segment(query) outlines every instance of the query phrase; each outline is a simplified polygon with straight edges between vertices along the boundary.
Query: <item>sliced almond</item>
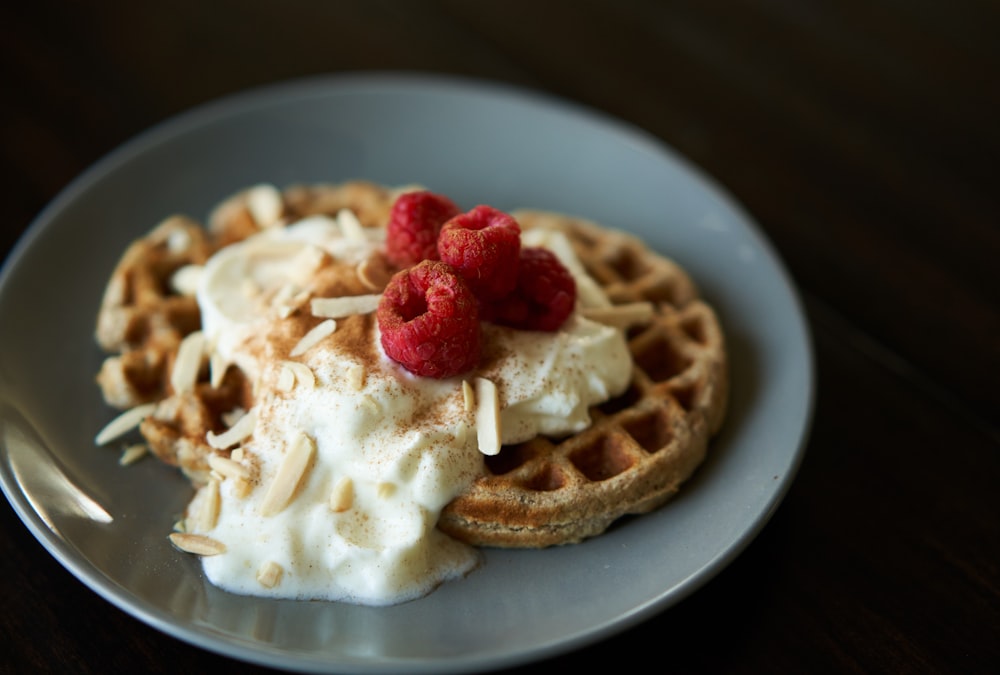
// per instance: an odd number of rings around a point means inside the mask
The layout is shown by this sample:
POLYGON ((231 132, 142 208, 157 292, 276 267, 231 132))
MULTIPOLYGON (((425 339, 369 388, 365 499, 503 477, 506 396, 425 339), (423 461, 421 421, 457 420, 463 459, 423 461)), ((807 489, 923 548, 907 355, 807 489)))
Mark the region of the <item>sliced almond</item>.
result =
POLYGON ((169 538, 173 545, 182 551, 203 556, 208 556, 222 554, 227 550, 225 544, 209 537, 202 535, 179 532, 169 534, 169 538))
POLYGON ((242 416, 234 425, 224 432, 220 434, 216 434, 210 430, 206 434, 206 440, 210 446, 216 449, 225 449, 241 442, 253 434, 256 424, 256 415, 252 409, 242 416))
POLYGON ((283 361, 282 366, 292 373, 294 379, 294 383, 310 389, 316 387, 316 380, 315 375, 311 369, 303 363, 294 361, 283 361))
POLYGON ((153 413, 157 407, 157 403, 149 403, 133 407, 120 414, 109 422, 95 437, 95 444, 103 445, 122 436, 136 428, 145 418, 153 413))
POLYGON ((291 391, 295 385, 295 375, 285 362, 280 365, 278 378, 276 384, 276 388, 281 391, 291 391))
POLYGON ((284 284, 275 291, 270 300, 271 306, 279 309, 288 303, 293 296, 302 289, 294 283, 289 282, 284 284))
POLYGON ((238 461, 218 455, 210 454, 208 457, 208 463, 211 469, 224 478, 241 479, 246 480, 250 478, 250 469, 238 461))
POLYGON ((333 319, 329 319, 318 324, 312 329, 305 334, 293 348, 290 353, 291 356, 298 356, 304 353, 334 332, 335 332, 337 325, 333 319))
POLYGON ((310 302, 311 311, 314 316, 333 319, 346 317, 357 314, 365 314, 373 312, 377 309, 381 294, 366 294, 365 295, 345 296, 326 298, 313 298, 310 302))
POLYGON ((309 300, 311 294, 309 290, 304 290, 284 300, 277 305, 277 313, 280 318, 284 319, 289 317, 309 300))
POLYGON ((347 382, 352 389, 359 392, 364 386, 366 373, 363 365, 359 363, 351 363, 347 368, 345 373, 347 382))
POLYGON ((350 478, 345 476, 340 478, 334 485, 330 493, 328 502, 330 510, 336 513, 344 512, 352 507, 354 495, 353 482, 350 478))
POLYGON ((329 256, 323 249, 318 246, 310 244, 304 247, 300 252, 296 254, 291 264, 291 271, 290 276, 293 281, 303 285, 309 282, 314 276, 317 270, 329 256))
POLYGON ((472 385, 468 380, 463 380, 462 385, 464 408, 466 412, 472 412, 475 407, 475 393, 472 385))
POLYGON ((316 448, 314 440, 306 434, 300 433, 289 449, 278 470, 264 498, 261 508, 262 515, 267 516, 274 515, 285 509, 291 501, 297 488, 311 465, 313 456, 316 448))
POLYGON ((623 329, 638 325, 648 324, 654 316, 654 305, 649 302, 635 302, 626 304, 601 307, 591 307, 582 309, 581 313, 584 317, 612 327, 623 329))
POLYGON ((396 492, 396 485, 391 482, 384 481, 377 484, 377 491, 378 497, 383 499, 391 497, 396 492))
POLYGON ((196 383, 205 350, 205 338, 201 331, 194 331, 183 338, 179 346, 171 374, 170 382, 173 390, 176 394, 182 394, 192 391, 196 383))
POLYGON ((126 447, 119 459, 119 464, 123 466, 131 465, 148 454, 148 446, 140 443, 141 444, 134 444, 126 447))
POLYGON ((215 479, 210 479, 202 489, 201 499, 197 516, 197 524, 195 529, 205 531, 213 529, 217 522, 221 504, 220 503, 219 481, 215 479))
POLYGON ((277 224, 280 220, 284 211, 283 199, 279 190, 270 184, 261 184, 249 189, 245 194, 245 200, 246 206, 254 221, 261 227, 267 227, 277 224))
POLYGON ((366 288, 373 291, 379 291, 383 289, 378 282, 378 278, 372 269, 371 258, 366 258, 359 263, 355 269, 357 277, 366 288))
POLYGON ((495 384, 486 378, 475 378, 476 419, 477 435, 479 451, 486 455, 497 455, 501 448, 501 428, 499 398, 495 384))
POLYGON ((253 483, 249 480, 237 478, 232 481, 231 491, 234 496, 240 499, 247 497, 250 493, 253 487, 253 483))
POLYGON ((282 578, 284 571, 280 564, 272 561, 265 561, 258 569, 256 577, 257 581, 263 586, 267 588, 273 588, 279 584, 282 578))
POLYGON ((337 215, 336 220, 344 237, 350 240, 361 242, 368 241, 365 232, 365 228, 352 210, 346 208, 340 210, 337 215))
POLYGON ((247 411, 241 407, 238 406, 228 411, 224 412, 219 416, 227 427, 233 427, 240 419, 246 415, 247 411))
POLYGON ((190 264, 179 268, 171 275, 170 284, 172 289, 179 294, 186 296, 195 296, 203 269, 202 265, 190 264))

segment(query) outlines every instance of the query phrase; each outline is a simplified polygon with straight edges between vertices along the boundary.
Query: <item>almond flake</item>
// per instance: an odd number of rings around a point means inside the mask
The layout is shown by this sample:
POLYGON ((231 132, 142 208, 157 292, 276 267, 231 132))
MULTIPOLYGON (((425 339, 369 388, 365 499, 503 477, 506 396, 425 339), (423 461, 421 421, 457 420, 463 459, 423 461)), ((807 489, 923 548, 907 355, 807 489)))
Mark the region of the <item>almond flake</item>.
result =
POLYGON ((201 497, 196 528, 194 529, 205 530, 210 530, 214 528, 217 522, 220 509, 220 504, 219 481, 215 479, 211 479, 204 487, 201 497))
POLYGON ((347 368, 345 375, 348 383, 353 390, 360 391, 364 385, 366 372, 363 365, 359 363, 351 363, 347 368))
POLYGON ((366 314, 376 311, 381 297, 379 294, 365 294, 365 295, 333 297, 329 298, 313 298, 310 302, 311 311, 314 316, 333 319, 346 317, 357 314, 366 314))
POLYGON ((315 443, 313 439, 301 432, 288 451, 277 472, 264 498, 261 508, 262 515, 267 516, 275 515, 284 509, 292 500, 294 493, 310 466, 315 452, 315 443))
POLYGON ((396 485, 391 482, 380 482, 377 486, 377 493, 379 498, 385 499, 390 497, 396 492, 396 485))
POLYGON ((308 244, 297 254, 291 262, 291 271, 290 276, 293 281, 304 284, 311 280, 315 274, 317 270, 324 262, 329 255, 321 248, 313 244, 308 244))
POLYGON ((129 466, 145 456, 148 452, 148 446, 140 443, 126 447, 119 459, 119 464, 122 466, 129 466))
POLYGON ((170 282, 171 288, 176 292, 185 296, 195 296, 203 268, 201 265, 189 264, 181 267, 176 270, 171 277, 170 282))
POLYGON ((258 569, 256 577, 257 581, 263 586, 267 588, 273 588, 279 584, 283 575, 283 569, 280 564, 272 561, 266 561, 258 569))
POLYGON ((277 224, 283 213, 284 207, 281 194, 273 185, 261 184, 250 189, 245 193, 246 206, 254 220, 259 226, 266 227, 277 224))
POLYGON ((307 302, 311 295, 310 291, 303 290, 284 301, 277 306, 277 313, 280 318, 284 319, 290 316, 307 302))
POLYGON ((95 444, 103 445, 122 436, 136 428, 145 418, 153 413, 157 407, 157 403, 149 403, 133 407, 125 411, 109 422, 95 437, 95 444))
POLYGON ((281 365, 293 375, 294 380, 293 384, 297 384, 311 389, 315 387, 316 383, 315 375, 309 367, 302 363, 294 361, 283 361, 281 365))
POLYGON ((276 388, 281 391, 291 391, 295 385, 295 374, 288 366, 286 363, 281 363, 279 374, 276 384, 276 388))
POLYGON ((205 349, 205 339, 201 331, 195 331, 184 337, 179 346, 176 359, 173 365, 170 380, 171 386, 175 394, 184 394, 193 390, 197 379, 205 349))
POLYGON ((353 481, 348 477, 341 477, 335 484, 331 490, 328 502, 329 507, 333 512, 338 513, 344 512, 352 507, 354 494, 353 487, 353 481))
POLYGON ((237 406, 230 410, 221 414, 220 417, 221 419, 227 427, 232 427, 245 415, 247 411, 241 407, 237 406))
POLYGON ((367 241, 363 226, 353 211, 346 208, 340 210, 337 215, 336 220, 344 237, 349 240, 361 242, 367 241))
POLYGON ((495 384, 490 380, 483 378, 476 378, 475 382, 476 418, 477 436, 479 451, 486 455, 495 455, 499 453, 501 446, 501 433, 499 399, 495 384))
POLYGON ((337 325, 333 319, 328 319, 318 324, 304 335, 290 352, 290 356, 299 356, 333 333, 336 329, 337 325))
POLYGON ((580 310, 583 316, 594 321, 617 328, 624 329, 637 325, 648 324, 654 316, 654 308, 651 302, 636 302, 626 304, 601 307, 591 307, 580 310))
POLYGON ((209 445, 216 449, 225 449, 241 442, 250 436, 253 432, 256 425, 256 414, 251 410, 242 416, 234 425, 224 432, 220 434, 216 434, 210 430, 206 434, 206 439, 209 445))
POLYGON ((339 319, 356 314, 368 314, 378 309, 378 301, 382 296, 377 293, 370 293, 366 295, 346 295, 334 298, 314 298, 309 301, 309 308, 314 316, 318 316, 328 319, 339 319))
POLYGON ((473 411, 475 407, 475 395, 473 387, 467 380, 463 380, 462 384, 462 388, 464 403, 464 409, 467 413, 473 411))
POLYGON ((231 491, 234 496, 241 499, 245 498, 250 492, 253 486, 251 481, 238 478, 232 481, 231 491))
POLYGON ((225 544, 209 537, 202 535, 178 532, 174 532, 168 536, 173 545, 182 551, 203 556, 217 555, 225 552, 226 548, 225 544))
POLYGON ((271 305, 278 314, 279 318, 286 319, 290 316, 309 299, 309 291, 304 291, 299 285, 289 282, 277 290, 271 298, 271 305))
POLYGON ((208 457, 208 463, 211 469, 216 472, 221 476, 225 478, 242 479, 247 480, 250 476, 250 472, 249 468, 237 461, 219 455, 211 454, 208 457))
POLYGON ((381 286, 376 282, 371 269, 371 258, 366 258, 357 265, 355 271, 358 278, 364 286, 370 290, 375 291, 381 290, 381 286))

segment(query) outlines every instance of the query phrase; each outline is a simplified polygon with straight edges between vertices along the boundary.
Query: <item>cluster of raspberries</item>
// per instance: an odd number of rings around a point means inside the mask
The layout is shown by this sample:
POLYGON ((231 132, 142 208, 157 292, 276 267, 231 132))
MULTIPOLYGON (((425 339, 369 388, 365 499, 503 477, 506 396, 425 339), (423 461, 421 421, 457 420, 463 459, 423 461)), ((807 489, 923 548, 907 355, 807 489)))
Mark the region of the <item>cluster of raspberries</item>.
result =
POLYGON ((550 250, 538 247, 521 247, 521 228, 513 217, 490 206, 480 205, 463 214, 449 198, 425 190, 401 195, 393 205, 387 227, 386 256, 400 269, 386 286, 376 313, 385 353, 415 375, 445 379, 476 367, 481 353, 481 320, 525 330, 556 331, 571 313, 576 301, 576 285, 570 273, 550 250))

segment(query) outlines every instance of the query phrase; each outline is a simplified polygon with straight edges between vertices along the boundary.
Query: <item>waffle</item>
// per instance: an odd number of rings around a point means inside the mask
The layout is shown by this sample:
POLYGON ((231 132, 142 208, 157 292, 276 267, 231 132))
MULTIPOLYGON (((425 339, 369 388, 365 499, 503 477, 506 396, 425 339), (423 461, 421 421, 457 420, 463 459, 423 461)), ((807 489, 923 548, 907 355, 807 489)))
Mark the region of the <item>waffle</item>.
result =
MULTIPOLYGON (((543 227, 561 230, 610 305, 652 307, 652 314, 628 325, 627 336, 635 367, 627 392, 591 410, 593 424, 583 432, 561 439, 540 437, 502 448, 498 455, 484 457, 483 475, 444 509, 438 525, 443 532, 472 545, 522 548, 574 543, 601 533, 623 516, 648 512, 669 500, 704 460, 710 439, 719 429, 725 416, 728 382, 724 337, 714 311, 703 301, 689 275, 672 261, 651 251, 636 237, 577 218, 537 211, 514 212, 524 230, 543 227)), ((107 404, 122 409, 155 401, 155 412, 144 419, 139 429, 158 458, 183 470, 197 485, 209 475, 207 432, 221 433, 228 427, 229 415, 253 406, 252 387, 237 369, 229 368, 221 382, 211 383, 205 362, 192 389, 175 392, 169 376, 182 338, 200 327, 197 303, 179 283, 184 266, 201 264, 217 249, 260 231, 315 214, 334 215, 349 208, 364 227, 384 225, 398 191, 361 181, 294 187, 282 192, 254 189, 238 193, 211 212, 205 227, 180 216, 169 218, 127 250, 108 284, 97 323, 97 343, 110 353, 96 378, 107 404)), ((391 271, 374 265, 365 283, 350 294, 380 290, 391 271)))
POLYGON ((582 220, 552 213, 524 211, 513 214, 524 229, 547 227, 564 230, 584 266, 615 306, 649 302, 654 307, 652 319, 629 328, 629 345, 635 367, 628 391, 591 411, 593 423, 586 431, 559 440, 538 436, 521 444, 503 447, 498 455, 485 457, 486 473, 444 509, 437 527, 449 535, 473 545, 512 548, 534 548, 578 542, 601 533, 624 515, 647 513, 668 501, 704 460, 710 438, 720 429, 727 409, 728 375, 724 337, 713 309, 699 298, 697 289, 685 271, 670 260, 658 255, 633 236, 582 220))
MULTIPOLYGON (((319 214, 333 215, 348 208, 364 226, 384 225, 397 192, 365 181, 353 181, 335 185, 295 186, 279 194, 267 188, 252 188, 236 193, 213 210, 204 226, 184 215, 170 216, 128 247, 113 272, 102 299, 95 332, 96 343, 109 353, 95 378, 107 405, 122 410, 155 401, 156 411, 141 422, 140 431, 152 452, 163 462, 178 467, 196 484, 204 483, 209 472, 208 458, 214 451, 206 441, 206 432, 222 433, 228 426, 228 414, 252 407, 252 386, 238 369, 228 369, 221 383, 211 383, 204 363, 193 391, 176 392, 170 384, 170 375, 182 338, 200 328, 200 314, 192 289, 179 286, 185 266, 204 264, 213 252, 270 227, 319 214)), ((372 265, 370 285, 385 285, 389 270, 372 265)))

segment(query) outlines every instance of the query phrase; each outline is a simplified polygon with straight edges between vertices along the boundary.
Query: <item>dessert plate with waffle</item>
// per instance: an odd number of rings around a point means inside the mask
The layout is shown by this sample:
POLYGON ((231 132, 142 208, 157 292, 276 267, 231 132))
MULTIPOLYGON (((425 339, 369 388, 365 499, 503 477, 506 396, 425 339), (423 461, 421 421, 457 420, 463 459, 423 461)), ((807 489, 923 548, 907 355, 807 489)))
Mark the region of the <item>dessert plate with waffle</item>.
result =
MULTIPOLYGON (((808 432, 813 394, 812 348, 795 289, 775 252, 747 214, 695 167, 641 131, 570 103, 532 92, 456 79, 423 76, 361 75, 303 80, 246 93, 201 107, 137 137, 83 174, 41 214, 2 270, 0 308, 9 320, 0 328, 3 491, 26 525, 55 558, 102 597, 176 638, 244 661, 309 672, 463 672, 512 666, 555 655, 620 633, 696 591, 738 556, 773 514, 794 477, 808 432), (272 543, 291 527, 306 542, 321 532, 356 552, 383 545, 370 530, 351 529, 351 512, 368 524, 403 493, 421 505, 405 514, 431 526, 421 560, 428 583, 360 593, 349 582, 326 594, 272 543), (449 316, 420 339, 460 325, 474 331, 440 349, 453 371, 426 373, 399 356, 387 299, 399 278, 416 279, 425 266, 450 294, 449 316), (443 244, 450 226, 488 203, 490 218, 519 225, 520 275, 502 292, 482 289, 443 244), (448 198, 431 262, 392 254, 397 203, 417 193, 448 198), (553 250, 550 261, 575 294, 557 325, 546 325, 558 304, 529 273, 525 249, 553 250), (319 399, 327 407, 358 400, 347 426, 366 430, 365 407, 392 412, 355 438, 330 423, 304 427, 319 399), (268 330, 244 317, 253 303, 267 305, 268 330), (442 434, 462 452, 435 463, 442 434), (266 451, 268 434, 289 440, 277 460, 266 451), (522 300, 546 297, 541 325, 522 300), (408 456, 410 426, 430 445, 408 456), (370 478, 370 468, 392 462, 391 480, 370 478), (324 371, 319 353, 339 358, 335 377, 324 371), (315 501, 337 533, 317 528, 315 501), (364 462, 342 448, 345 443, 367 448, 364 462), (446 474, 452 488, 420 492, 446 474), (293 431, 273 429, 285 418, 300 420, 293 431), (566 342, 580 351, 561 358, 566 342)), ((404 230, 430 212, 413 207, 404 230)))

